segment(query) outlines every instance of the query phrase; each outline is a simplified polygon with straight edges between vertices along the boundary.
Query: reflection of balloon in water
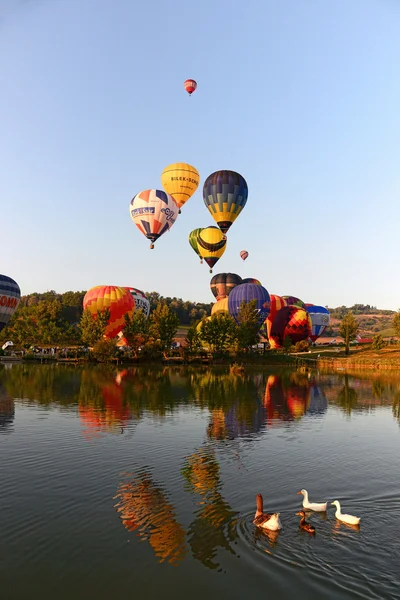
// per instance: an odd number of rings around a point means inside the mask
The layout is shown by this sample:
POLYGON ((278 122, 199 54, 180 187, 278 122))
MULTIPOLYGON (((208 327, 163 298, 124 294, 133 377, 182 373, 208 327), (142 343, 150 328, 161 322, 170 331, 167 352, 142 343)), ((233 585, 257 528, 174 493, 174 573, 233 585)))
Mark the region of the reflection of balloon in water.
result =
POLYGON ((249 283, 257 285, 262 285, 260 281, 254 278, 246 278, 242 280, 242 283, 249 283))
POLYGON ((203 263, 203 260, 200 254, 198 247, 198 236, 203 229, 204 228, 197 228, 193 230, 192 230, 189 235, 189 242, 192 248, 200 258, 200 262, 203 263))
POLYGON ((184 83, 184 87, 188 94, 190 95, 195 91, 197 87, 197 83, 195 80, 191 79, 187 79, 184 83))
POLYGON ((256 308, 258 311, 258 317, 260 328, 270 312, 270 296, 267 290, 262 286, 254 284, 245 283, 237 286, 232 290, 228 298, 229 315, 233 316, 238 324, 238 316, 242 302, 248 303, 253 300, 256 300, 256 308))
POLYGON ((163 191, 154 189, 149 189, 139 193, 131 200, 130 207, 130 215, 135 224, 142 233, 153 243, 149 247, 154 248, 154 242, 162 235, 172 227, 178 215, 179 208, 173 197, 163 191))
POLYGON ((132 287, 125 287, 131 294, 134 300, 135 304, 135 310, 141 309, 144 315, 147 319, 150 313, 150 302, 146 296, 143 291, 137 289, 132 287))
POLYGON ((21 295, 19 286, 13 279, 5 275, 0 274, 0 331, 6 326, 17 308, 18 307, 21 295))
POLYGON ((248 189, 246 181, 240 174, 233 171, 226 170, 222 170, 213 173, 207 177, 203 187, 203 198, 206 206, 214 219, 222 231, 226 233, 232 224, 236 219, 246 204, 248 195, 248 189))
POLYGON ((249 255, 249 253, 247 251, 243 250, 240 252, 240 256, 244 262, 245 259, 246 260, 249 255))
POLYGON ((308 339, 311 333, 311 319, 306 310, 295 306, 285 306, 278 311, 272 323, 270 334, 270 338, 276 345, 276 347, 282 347, 284 343, 284 339, 288 336, 290 337, 292 343, 308 339))
POLYGON ((83 300, 83 309, 88 311, 95 317, 105 309, 108 309, 110 314, 107 326, 105 330, 105 336, 109 338, 116 337, 121 330, 125 327, 125 314, 132 318, 135 308, 135 302, 133 297, 126 288, 114 286, 97 286, 90 289, 86 294, 83 300))
POLYGON ((286 300, 278 295, 271 294, 270 297, 271 306, 270 307, 270 312, 265 322, 265 332, 268 338, 270 337, 270 334, 272 323, 278 311, 286 305, 286 300))
POLYGON ((214 226, 211 226, 206 228, 202 229, 197 238, 198 248, 200 255, 210 267, 210 272, 212 272, 212 268, 225 252, 227 240, 225 235, 221 231, 220 229, 214 226))
POLYGON ((229 313, 228 304, 228 297, 225 297, 213 304, 211 310, 211 315, 217 314, 220 313, 229 313))
POLYGON ((324 392, 316 383, 312 383, 310 390, 310 400, 309 405, 307 409, 307 414, 314 415, 320 415, 326 412, 328 407, 328 401, 324 392))
POLYGON ((329 324, 330 320, 330 315, 329 311, 325 307, 312 305, 307 307, 307 311, 311 317, 312 327, 312 331, 310 337, 313 342, 317 340, 319 336, 321 336, 324 331, 329 324))
POLYGON ((2 428, 5 430, 10 427, 11 427, 14 421, 15 413, 15 407, 13 398, 8 394, 4 386, 0 382, 0 432, 2 428))
POLYGON ((242 279, 239 275, 232 273, 220 273, 215 275, 211 278, 210 285, 211 290, 216 299, 220 300, 228 296, 233 288, 242 283, 242 279))
POLYGON ((288 306, 295 306, 301 308, 305 308, 306 306, 304 302, 298 298, 294 296, 282 296, 288 306))
POLYGON ((162 186, 167 193, 173 197, 179 208, 179 212, 183 205, 188 201, 198 188, 200 177, 196 168, 186 163, 175 163, 167 166, 163 171, 161 177, 162 186))
POLYGON ((264 399, 264 404, 267 411, 268 421, 270 427, 275 422, 291 420, 301 418, 305 413, 309 403, 310 393, 310 384, 306 376, 297 377, 297 373, 290 375, 289 382, 279 375, 270 375, 267 381, 264 399))

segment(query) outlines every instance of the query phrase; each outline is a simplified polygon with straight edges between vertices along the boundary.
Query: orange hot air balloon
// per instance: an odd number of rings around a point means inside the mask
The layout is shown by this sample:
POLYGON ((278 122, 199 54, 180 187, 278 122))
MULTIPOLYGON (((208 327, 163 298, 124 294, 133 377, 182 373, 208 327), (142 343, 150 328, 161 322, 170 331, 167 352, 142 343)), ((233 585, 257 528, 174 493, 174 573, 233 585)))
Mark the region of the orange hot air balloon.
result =
POLYGON ((188 94, 190 95, 195 91, 197 87, 197 83, 195 80, 191 79, 187 79, 184 83, 184 87, 188 94))
POLYGON ((93 316, 95 317, 105 309, 109 309, 110 315, 105 331, 105 337, 110 338, 116 337, 123 329, 125 325, 124 315, 132 316, 135 310, 135 301, 128 289, 122 287, 112 286, 97 286, 90 289, 86 294, 83 300, 83 306, 84 310, 88 309, 93 316))
MULTIPOLYGON (((267 337, 270 338, 270 333, 273 320, 280 309, 287 305, 287 301, 282 297, 276 295, 270 294, 270 300, 271 304, 270 313, 265 321, 265 326, 267 337)), ((271 348, 275 348, 276 346, 270 339, 270 344, 271 348)))

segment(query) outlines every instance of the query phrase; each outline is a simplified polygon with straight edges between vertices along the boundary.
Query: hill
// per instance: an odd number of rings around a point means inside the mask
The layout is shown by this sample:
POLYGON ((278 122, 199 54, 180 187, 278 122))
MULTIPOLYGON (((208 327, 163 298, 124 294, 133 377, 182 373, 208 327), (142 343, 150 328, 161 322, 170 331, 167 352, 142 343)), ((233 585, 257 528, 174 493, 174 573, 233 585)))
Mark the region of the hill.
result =
POLYGON ((369 305, 356 304, 351 307, 342 306, 335 308, 327 308, 330 312, 331 316, 330 326, 324 331, 324 336, 331 337, 337 337, 339 334, 339 329, 342 318, 347 312, 352 311, 359 325, 359 336, 367 338, 372 337, 379 333, 384 337, 390 337, 396 335, 393 326, 393 318, 396 311, 386 310, 381 310, 369 305))

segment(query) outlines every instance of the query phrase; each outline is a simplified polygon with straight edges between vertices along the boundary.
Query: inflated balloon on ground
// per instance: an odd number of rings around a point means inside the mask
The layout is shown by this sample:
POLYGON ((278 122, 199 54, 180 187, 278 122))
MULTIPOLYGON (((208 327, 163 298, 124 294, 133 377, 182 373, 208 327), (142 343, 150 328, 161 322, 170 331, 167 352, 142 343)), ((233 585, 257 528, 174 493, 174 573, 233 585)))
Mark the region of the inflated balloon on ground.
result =
POLYGON ((233 288, 242 283, 242 279, 239 275, 232 273, 220 273, 213 276, 210 282, 210 288, 213 294, 218 301, 228 296, 233 288))
POLYGON ((125 287, 130 292, 134 299, 135 303, 135 310, 141 309, 144 315, 147 319, 150 313, 150 302, 146 296, 143 291, 137 289, 132 287, 125 287))
POLYGON ((308 339, 311 333, 311 318, 306 310, 292 305, 288 305, 280 309, 277 313, 272 323, 269 339, 272 340, 276 347, 283 347, 285 338, 289 336, 293 344, 299 341, 306 340, 308 339))
POLYGON ((312 330, 310 335, 310 339, 314 342, 320 337, 326 328, 329 324, 330 320, 330 315, 329 310, 322 306, 318 306, 312 305, 307 307, 307 311, 311 318, 312 326, 312 330))
POLYGON ((228 297, 228 306, 230 315, 234 318, 237 323, 239 323, 238 318, 242 302, 248 303, 254 299, 256 302, 256 308, 258 312, 258 317, 260 328, 270 312, 270 296, 267 290, 263 286, 254 284, 243 283, 233 288, 233 289, 228 297))
POLYGON ((229 313, 228 302, 228 297, 226 297, 219 300, 215 303, 212 306, 211 311, 211 315, 224 312, 225 313, 229 313))
POLYGON ((286 302, 288 306, 295 306, 301 308, 306 308, 306 306, 304 302, 298 298, 294 296, 282 296, 282 297, 286 302))
POLYGON ((83 309, 88 311, 95 317, 105 309, 109 310, 110 316, 105 331, 106 338, 114 338, 122 331, 125 326, 125 315, 132 317, 135 310, 135 300, 127 288, 115 286, 96 286, 87 291, 83 301, 83 309))
POLYGON ((8 324, 12 316, 18 307, 20 300, 21 294, 19 286, 13 279, 5 275, 0 274, 0 331, 8 324))
POLYGON ((262 285, 260 281, 258 279, 252 278, 246 278, 242 280, 242 283, 249 283, 257 285, 262 285))

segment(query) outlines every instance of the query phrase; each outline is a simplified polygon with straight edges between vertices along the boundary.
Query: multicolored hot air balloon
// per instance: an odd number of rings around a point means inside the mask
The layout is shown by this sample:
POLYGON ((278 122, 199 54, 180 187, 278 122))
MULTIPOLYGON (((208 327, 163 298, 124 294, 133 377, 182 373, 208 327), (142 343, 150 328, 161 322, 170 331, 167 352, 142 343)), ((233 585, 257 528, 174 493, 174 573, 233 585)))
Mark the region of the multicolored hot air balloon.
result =
POLYGON ((249 255, 248 251, 244 250, 243 249, 240 253, 240 257, 241 257, 243 261, 247 259, 249 255))
POLYGON ((254 278, 246 278, 242 280, 242 283, 249 283, 257 285, 262 285, 260 281, 254 278))
POLYGON ((162 186, 167 193, 172 196, 179 207, 179 214, 183 205, 188 201, 198 188, 200 176, 196 168, 186 163, 174 163, 167 166, 163 171, 161 177, 162 186))
POLYGON ((225 313, 229 313, 228 302, 228 297, 224 297, 213 304, 211 310, 211 315, 212 315, 223 312, 225 313))
POLYGON ((277 313, 272 323, 269 339, 273 341, 274 347, 283 347, 284 343, 284 340, 288 335, 291 339, 292 343, 308 339, 311 333, 311 319, 308 313, 305 309, 297 307, 293 305, 289 305, 280 309, 277 313))
POLYGON ((226 236, 221 231, 218 227, 212 226, 202 229, 197 238, 198 249, 200 255, 210 267, 210 271, 212 274, 212 268, 225 252, 227 240, 226 236))
POLYGON ((286 302, 288 307, 289 306, 295 306, 301 308, 306 308, 306 306, 304 302, 298 298, 294 296, 282 296, 282 297, 286 302))
POLYGON ((307 305, 307 311, 310 316, 312 325, 311 330, 310 339, 314 342, 321 336, 323 332, 329 324, 330 320, 330 315, 329 310, 322 306, 307 305))
POLYGON ((88 311, 95 317, 105 309, 109 310, 110 314, 107 326, 105 330, 105 337, 110 338, 116 337, 123 329, 125 325, 124 315, 132 316, 135 310, 135 300, 127 288, 114 286, 97 286, 90 289, 86 294, 83 300, 83 309, 88 311))
POLYGON ((189 244, 190 244, 192 248, 200 258, 200 262, 202 265, 203 261, 198 248, 198 236, 203 229, 204 228, 198 228, 193 230, 192 230, 189 235, 189 244))
POLYGON ((197 87, 197 83, 195 80, 191 79, 187 79, 184 83, 184 87, 188 94, 190 95, 195 91, 197 87))
POLYGON ((263 286, 254 284, 243 283, 233 288, 233 289, 228 297, 228 306, 230 314, 238 324, 238 315, 243 301, 244 302, 248 303, 252 300, 256 300, 256 308, 258 311, 258 319, 261 328, 270 311, 270 296, 267 290, 263 286))
POLYGON ((0 331, 6 326, 19 305, 21 295, 19 285, 11 278, 5 275, 0 275, 0 331))
POLYGON ((150 302, 146 296, 143 291, 137 289, 132 287, 125 287, 130 292, 134 299, 135 305, 135 310, 141 309, 146 319, 149 317, 150 311, 150 302))
POLYGON ((152 242, 149 248, 154 248, 154 243, 160 236, 171 228, 178 216, 179 208, 174 199, 167 193, 163 191, 154 189, 149 189, 141 192, 132 199, 130 205, 130 215, 135 224, 142 233, 152 242))
MULTIPOLYGON (((270 313, 265 321, 265 331, 267 338, 270 338, 270 333, 273 321, 278 311, 282 308, 287 305, 284 298, 277 295, 271 294, 270 297, 271 305, 270 309, 270 313)), ((271 341, 270 343, 272 348, 271 341)))
POLYGON ((220 273, 213 276, 210 282, 210 288, 217 301, 222 299, 228 296, 233 288, 238 285, 242 283, 242 279, 239 275, 232 273, 220 273))
POLYGON ((244 178, 238 172, 226 170, 222 170, 213 173, 207 177, 203 187, 203 196, 204 202, 209 211, 221 230, 226 233, 232 224, 236 219, 246 204, 248 195, 248 187, 244 178))

